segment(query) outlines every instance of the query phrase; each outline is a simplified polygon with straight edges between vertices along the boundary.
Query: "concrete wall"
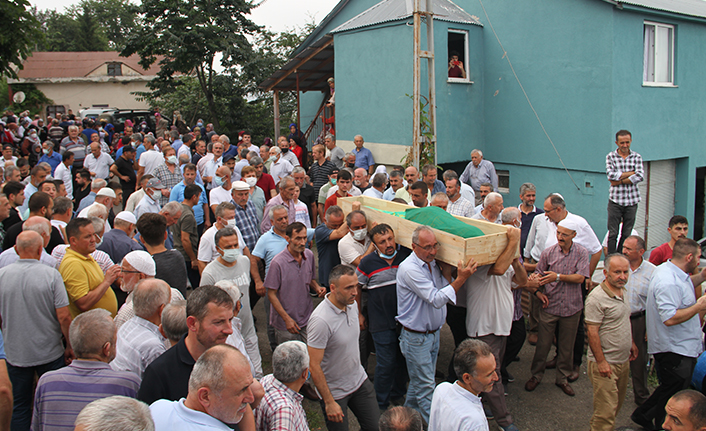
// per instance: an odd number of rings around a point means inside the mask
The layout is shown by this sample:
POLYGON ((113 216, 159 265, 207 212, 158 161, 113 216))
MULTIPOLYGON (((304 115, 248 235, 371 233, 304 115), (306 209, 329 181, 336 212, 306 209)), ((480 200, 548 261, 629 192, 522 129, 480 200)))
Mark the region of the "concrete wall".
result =
POLYGON ((56 105, 64 105, 67 109, 71 109, 75 112, 82 108, 86 108, 97 104, 126 109, 136 109, 149 108, 147 102, 138 102, 130 92, 147 91, 146 82, 99 82, 62 83, 50 84, 43 83, 35 85, 49 98, 54 101, 56 105))

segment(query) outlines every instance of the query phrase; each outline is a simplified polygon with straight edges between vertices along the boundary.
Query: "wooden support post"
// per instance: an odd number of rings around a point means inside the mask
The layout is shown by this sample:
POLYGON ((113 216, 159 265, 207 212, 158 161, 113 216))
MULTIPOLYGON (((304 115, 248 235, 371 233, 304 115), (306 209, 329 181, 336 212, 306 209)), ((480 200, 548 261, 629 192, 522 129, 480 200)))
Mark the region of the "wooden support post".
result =
POLYGON ((274 142, 276 142, 278 137, 280 133, 280 121, 279 98, 279 90, 274 90, 273 94, 274 116, 274 142))
POLYGON ((301 129, 300 100, 299 76, 298 70, 295 71, 296 81, 297 103, 297 129, 301 129))

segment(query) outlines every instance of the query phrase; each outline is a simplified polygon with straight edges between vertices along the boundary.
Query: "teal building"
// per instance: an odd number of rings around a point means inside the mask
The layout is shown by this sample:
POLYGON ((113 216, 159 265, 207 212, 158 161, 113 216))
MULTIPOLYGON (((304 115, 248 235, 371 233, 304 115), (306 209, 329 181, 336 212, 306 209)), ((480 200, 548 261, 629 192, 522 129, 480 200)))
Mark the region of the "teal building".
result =
MULTIPOLYGON (((633 132, 632 150, 642 154, 646 170, 635 229, 653 247, 668 240, 667 221, 676 213, 689 218, 692 238, 704 238, 704 184, 706 161, 706 2, 699 0, 633 0, 626 2, 607 0, 544 0, 529 2, 511 0, 433 0, 438 165, 461 172, 470 159, 470 150, 478 148, 495 164, 506 206, 519 204, 519 186, 527 181, 537 185, 538 207, 550 192, 563 194, 569 210, 586 218, 601 239, 606 231, 609 180, 605 176, 605 155, 616 148, 615 133, 622 128, 633 132), (449 52, 458 52, 468 78, 447 78, 449 52)), ((316 119, 328 91, 325 79, 335 76, 335 128, 338 145, 347 150, 353 149, 353 136, 360 133, 379 164, 398 165, 412 143, 413 40, 412 0, 341 0, 296 52, 291 62, 262 85, 274 90, 291 91, 295 78, 299 84, 301 127, 303 131, 316 119)), ((428 91, 425 87, 427 71, 422 67, 422 95, 428 91)))

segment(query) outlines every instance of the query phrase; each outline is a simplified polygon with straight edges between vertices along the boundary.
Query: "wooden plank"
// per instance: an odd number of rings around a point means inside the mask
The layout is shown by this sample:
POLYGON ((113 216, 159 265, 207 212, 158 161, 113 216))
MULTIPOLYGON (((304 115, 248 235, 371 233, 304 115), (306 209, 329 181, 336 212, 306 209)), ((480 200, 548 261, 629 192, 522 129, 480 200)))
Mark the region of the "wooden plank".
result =
MULTIPOLYGON (((494 263, 507 245, 506 227, 501 225, 463 217, 455 217, 470 225, 476 226, 484 232, 484 236, 465 239, 434 228, 437 240, 441 246, 437 254, 437 259, 456 266, 460 260, 466 262, 473 257, 480 266, 494 263)), ((372 222, 389 224, 395 233, 396 243, 412 249, 412 233, 420 224, 381 211, 402 212, 411 207, 406 205, 365 196, 354 197, 338 198, 338 204, 346 215, 352 211, 353 202, 361 202, 361 210, 365 212, 368 220, 368 229, 372 228, 372 222)), ((519 246, 515 255, 519 257, 519 246)))

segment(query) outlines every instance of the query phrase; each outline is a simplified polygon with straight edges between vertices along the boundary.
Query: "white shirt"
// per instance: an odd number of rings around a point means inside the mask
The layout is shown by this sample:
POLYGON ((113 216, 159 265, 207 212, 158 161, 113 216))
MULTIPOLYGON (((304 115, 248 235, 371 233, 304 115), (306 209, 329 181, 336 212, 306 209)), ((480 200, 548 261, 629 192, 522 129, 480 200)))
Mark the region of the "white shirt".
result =
POLYGON ((137 190, 130 195, 127 202, 125 207, 125 211, 133 212, 134 214, 134 210, 137 205, 142 199, 145 195, 145 193, 144 189, 139 189, 141 190, 137 190))
MULTIPOLYGON (((114 265, 114 263, 108 254, 100 250, 96 250, 90 254, 93 258, 99 265, 104 273, 106 273, 108 269, 114 265)), ((51 256, 58 260, 57 269, 61 263, 65 255, 66 249, 70 246, 66 244, 59 244, 52 250, 51 256)))
MULTIPOLYGON (((218 230, 214 224, 203 233, 199 243, 197 260, 202 262, 209 263, 216 259, 219 255, 219 254, 216 248, 215 239, 215 235, 218 230)), ((237 227, 233 227, 238 236, 238 240, 239 248, 242 253, 246 245, 241 233, 237 227)))
POLYGON ((71 166, 67 167, 62 161, 56 168, 54 174, 54 178, 62 180, 66 188, 67 196, 73 197, 73 193, 72 174, 71 166))
POLYGON ((526 258, 531 258, 538 262, 545 247, 550 230, 550 225, 554 223, 544 214, 539 214, 533 218, 532 224, 528 233, 524 256, 526 258))
POLYGON ((363 192, 363 196, 367 196, 377 198, 379 199, 383 199, 383 193, 377 190, 373 187, 370 187, 370 188, 366 190, 363 192))
POLYGON ((162 153, 156 150, 152 149, 146 151, 141 154, 138 164, 140 167, 144 167, 144 174, 153 174, 157 167, 164 163, 164 158, 162 153))
POLYGON ((293 168, 292 164, 285 160, 281 156, 277 162, 272 162, 269 169, 270 170, 270 174, 273 178, 276 185, 278 185, 281 179, 289 175, 291 175, 293 168))
POLYGON ((503 275, 487 275, 492 265, 484 265, 477 270, 464 284, 466 296, 467 315, 466 320, 466 329, 469 337, 479 337, 491 334, 498 336, 509 336, 511 330, 514 307, 514 301, 511 288, 512 278, 515 272, 511 265, 503 275))
POLYGON ((188 408, 184 405, 185 397, 178 401, 159 400, 155 402, 150 406, 150 410, 154 419, 155 431, 180 431, 184 430, 197 431, 233 431, 230 427, 221 421, 205 413, 188 408))
POLYGON ((362 244, 354 239, 350 231, 344 237, 339 240, 338 247, 339 254, 342 264, 346 264, 350 265, 357 258, 365 253, 370 245, 370 239, 368 235, 365 236, 365 240, 362 244))
POLYGON ((192 156, 191 153, 190 146, 188 145, 182 144, 179 148, 178 152, 177 153, 178 160, 181 155, 188 155, 189 157, 189 161, 190 161, 192 156))
MULTIPOLYGON (((0 268, 2 268, 18 261, 20 258, 15 249, 15 247, 11 247, 0 254, 0 268)), ((50 255, 43 249, 40 258, 40 263, 44 264, 50 267, 58 270, 60 261, 50 255)))
POLYGON ((222 185, 214 188, 209 191, 210 205, 211 207, 219 204, 223 202, 229 202, 234 203, 232 197, 232 185, 230 190, 224 189, 222 185))
POLYGON ((242 333, 242 321, 237 317, 232 318, 232 329, 233 331, 226 339, 225 343, 235 348, 246 357, 250 366, 252 375, 255 376, 256 374, 255 368, 249 355, 246 348, 244 339, 242 333))
MULTIPOLYGON (((92 207, 98 204, 99 203, 94 203, 85 208, 80 212, 79 213, 77 217, 83 218, 87 218, 88 217, 88 213, 92 207)), ((112 229, 108 221, 106 219, 104 222, 104 229, 103 234, 104 234, 112 229)), ((110 210, 109 208, 108 211, 110 210)))
POLYGON ((213 177, 213 178, 210 184, 210 188, 214 188, 218 187, 215 182, 215 178, 217 169, 221 167, 223 163, 223 157, 221 156, 216 160, 212 154, 211 160, 205 162, 203 169, 202 177, 206 176, 207 177, 213 177))
MULTIPOLYGON (((158 200, 152 199, 149 195, 145 194, 145 195, 140 201, 134 209, 134 213, 135 217, 139 220, 140 216, 145 213, 158 213, 162 210, 158 200)), ((155 197, 159 191, 155 191, 154 193, 155 197)))
POLYGON ((114 162, 112 158, 107 154, 101 152, 97 159, 91 152, 86 156, 83 163, 84 168, 88 169, 90 173, 91 172, 95 173, 95 178, 100 178, 105 179, 109 178, 110 173, 109 169, 114 162))
POLYGON ((293 167, 297 166, 301 166, 296 155, 295 155, 291 150, 286 153, 283 152, 280 160, 285 160, 289 162, 293 167))
POLYGON ((434 391, 430 412, 429 431, 489 431, 488 421, 487 421, 480 398, 455 383, 441 382, 434 391))
POLYGON ((461 185, 461 196, 466 199, 473 203, 475 202, 475 192, 472 188, 472 187, 465 183, 460 183, 461 185))
MULTIPOLYGON (((583 217, 568 212, 566 217, 575 222, 578 226, 573 242, 585 247, 591 255, 592 255, 603 250, 597 237, 588 223, 583 217)), ((545 246, 547 248, 558 243, 556 235, 557 229, 557 225, 552 222, 549 225, 549 232, 545 246)))
MULTIPOLYGON (((608 242, 609 232, 606 232, 605 236, 601 244, 604 248, 608 248, 608 242)), ((617 235, 616 245, 617 247, 617 244, 620 240, 622 233, 622 229, 623 225, 624 224, 620 223, 619 228, 617 235)), ((631 236, 639 236, 638 232, 634 229, 632 229, 631 234, 631 236)), ((623 250, 616 250, 617 252, 621 252, 623 250)))

